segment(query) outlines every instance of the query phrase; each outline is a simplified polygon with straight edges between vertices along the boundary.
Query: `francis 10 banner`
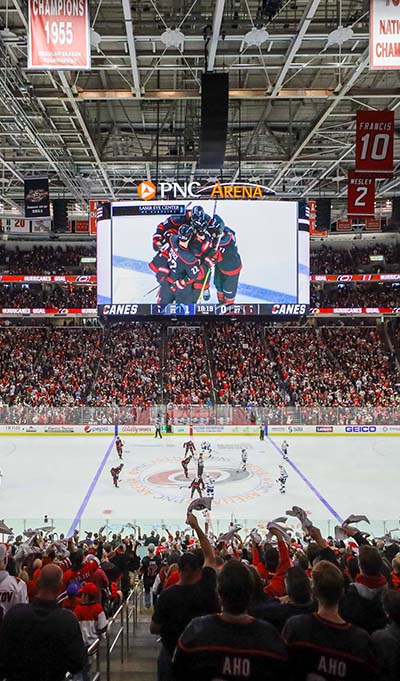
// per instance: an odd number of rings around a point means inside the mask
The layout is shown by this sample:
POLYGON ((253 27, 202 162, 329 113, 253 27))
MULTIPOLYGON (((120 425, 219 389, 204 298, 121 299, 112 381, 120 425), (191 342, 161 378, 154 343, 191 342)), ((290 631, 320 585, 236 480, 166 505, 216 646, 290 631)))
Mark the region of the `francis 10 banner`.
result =
POLYGON ((89 5, 88 0, 58 0, 54 2, 39 0, 28 0, 29 18, 28 41, 28 68, 44 70, 89 70, 91 66, 90 38, 89 25, 89 5))
POLYGON ((374 206, 375 202, 375 178, 372 176, 362 175, 357 173, 353 170, 349 170, 348 175, 348 196, 347 209, 348 215, 361 216, 373 216, 375 212, 374 206))
POLYGON ((392 176, 393 170, 394 126, 394 112, 386 110, 381 111, 363 110, 358 110, 356 116, 356 159, 355 170, 358 172, 372 174, 376 177, 388 178, 392 176))

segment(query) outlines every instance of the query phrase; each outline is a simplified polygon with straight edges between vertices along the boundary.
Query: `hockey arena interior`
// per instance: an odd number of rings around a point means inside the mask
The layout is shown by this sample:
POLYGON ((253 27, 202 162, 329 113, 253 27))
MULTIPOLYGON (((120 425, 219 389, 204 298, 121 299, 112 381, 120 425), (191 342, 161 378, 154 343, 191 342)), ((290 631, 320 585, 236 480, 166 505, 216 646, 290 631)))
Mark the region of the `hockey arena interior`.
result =
POLYGON ((400 681, 400 284, 399 1, 387 0, 0 0, 0 681, 214 681, 400 681))

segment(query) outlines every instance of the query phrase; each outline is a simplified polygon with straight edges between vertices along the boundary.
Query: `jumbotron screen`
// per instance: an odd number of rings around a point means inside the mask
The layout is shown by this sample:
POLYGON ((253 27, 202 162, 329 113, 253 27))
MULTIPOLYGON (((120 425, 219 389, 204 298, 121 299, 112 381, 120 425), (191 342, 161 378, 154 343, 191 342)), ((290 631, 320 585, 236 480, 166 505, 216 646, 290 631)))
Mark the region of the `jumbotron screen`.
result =
POLYGON ((309 224, 307 204, 287 201, 229 200, 196 199, 181 201, 135 201, 106 204, 106 212, 98 214, 97 231, 97 287, 99 313, 106 315, 213 315, 304 314, 309 300, 309 224))

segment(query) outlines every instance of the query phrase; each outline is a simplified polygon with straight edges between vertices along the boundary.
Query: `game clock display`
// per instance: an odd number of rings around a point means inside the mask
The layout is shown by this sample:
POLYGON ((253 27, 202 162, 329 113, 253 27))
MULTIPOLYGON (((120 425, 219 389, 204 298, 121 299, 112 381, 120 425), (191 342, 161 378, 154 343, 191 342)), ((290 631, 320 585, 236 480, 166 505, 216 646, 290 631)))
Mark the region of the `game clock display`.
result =
POLYGON ((304 314, 309 300, 309 221, 307 204, 282 201, 209 200, 200 198, 182 202, 165 201, 112 203, 104 213, 99 212, 97 226, 97 285, 99 313, 108 316, 196 316, 304 314))

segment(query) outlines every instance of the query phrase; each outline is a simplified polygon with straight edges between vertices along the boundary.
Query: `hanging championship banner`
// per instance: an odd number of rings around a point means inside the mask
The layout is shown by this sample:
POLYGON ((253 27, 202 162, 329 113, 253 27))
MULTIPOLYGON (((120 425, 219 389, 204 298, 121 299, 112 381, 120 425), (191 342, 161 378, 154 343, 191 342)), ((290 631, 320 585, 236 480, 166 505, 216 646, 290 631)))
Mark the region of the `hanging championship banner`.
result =
POLYGON ((394 111, 381 111, 361 110, 357 111, 356 122, 356 157, 355 170, 358 172, 372 174, 376 177, 390 177, 393 172, 394 125, 394 111))
POLYGON ((49 188, 48 177, 29 177, 24 179, 24 191, 25 213, 25 218, 37 218, 50 217, 49 188))
POLYGON ((375 177, 362 176, 353 170, 349 170, 348 175, 348 190, 347 209, 348 215, 365 216, 372 216, 376 213, 374 207, 375 201, 375 177))
POLYGON ((28 68, 44 70, 89 70, 91 65, 89 14, 89 5, 88 0, 28 0, 29 27, 28 32, 28 68))
POLYGON ((400 29, 399 0, 370 0, 370 70, 379 70, 400 69, 400 29))

